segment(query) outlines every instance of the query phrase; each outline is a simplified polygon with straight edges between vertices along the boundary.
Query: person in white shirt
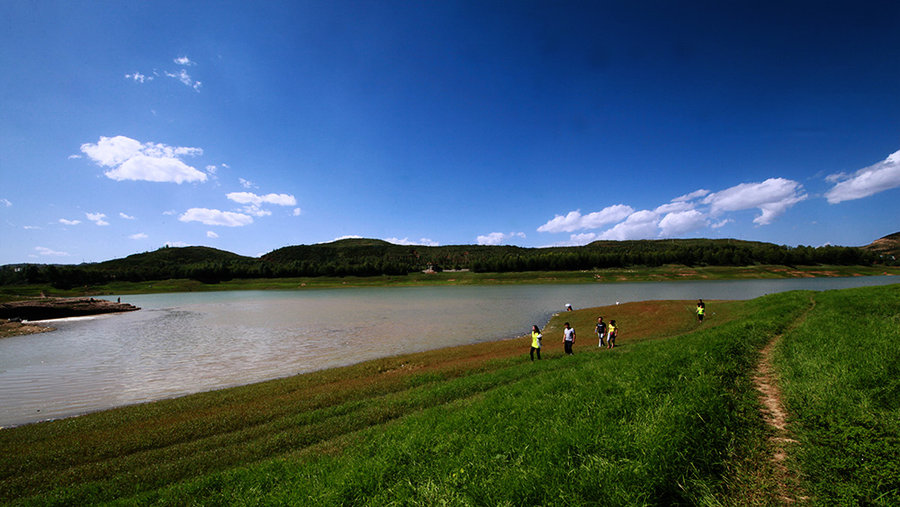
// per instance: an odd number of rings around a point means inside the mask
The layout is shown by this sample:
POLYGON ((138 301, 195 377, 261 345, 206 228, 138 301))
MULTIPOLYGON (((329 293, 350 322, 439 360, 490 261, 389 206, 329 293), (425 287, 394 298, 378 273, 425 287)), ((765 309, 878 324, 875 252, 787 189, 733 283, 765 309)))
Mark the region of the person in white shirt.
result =
POLYGON ((576 336, 575 330, 571 327, 569 322, 565 322, 564 337, 564 343, 565 353, 569 355, 573 354, 572 346, 573 346, 576 336))

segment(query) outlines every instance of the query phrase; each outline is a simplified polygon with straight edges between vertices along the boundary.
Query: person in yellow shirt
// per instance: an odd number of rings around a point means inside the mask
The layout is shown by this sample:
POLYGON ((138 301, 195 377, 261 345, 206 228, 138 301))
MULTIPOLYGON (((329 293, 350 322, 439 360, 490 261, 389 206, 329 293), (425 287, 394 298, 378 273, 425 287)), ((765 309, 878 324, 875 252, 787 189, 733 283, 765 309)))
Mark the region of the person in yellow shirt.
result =
POLYGON ((705 302, 704 304, 701 298, 697 304, 697 308, 696 310, 699 322, 702 323, 704 318, 705 310, 705 302))
POLYGON ((607 327, 607 348, 611 349, 615 347, 615 340, 617 336, 618 331, 618 327, 616 324, 616 320, 611 320, 607 327))
POLYGON ((541 356, 540 353, 542 336, 541 332, 537 325, 533 325, 532 330, 532 342, 530 352, 531 361, 534 361, 534 354, 536 350, 537 356, 538 360, 541 360, 541 356))

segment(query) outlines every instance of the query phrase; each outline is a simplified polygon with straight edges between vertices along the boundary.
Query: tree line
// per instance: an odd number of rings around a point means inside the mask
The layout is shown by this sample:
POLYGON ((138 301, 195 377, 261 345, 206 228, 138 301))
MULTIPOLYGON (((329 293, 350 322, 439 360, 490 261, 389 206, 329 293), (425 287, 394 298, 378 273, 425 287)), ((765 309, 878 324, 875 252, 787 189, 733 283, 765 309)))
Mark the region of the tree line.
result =
POLYGON ((864 248, 831 246, 815 247, 805 246, 791 247, 764 243, 733 240, 655 240, 594 243, 579 247, 526 248, 519 247, 470 245, 433 247, 395 245, 375 240, 346 240, 327 244, 284 247, 256 259, 205 247, 167 248, 106 262, 76 265, 21 264, 0 267, 0 285, 48 284, 61 289, 102 284, 114 281, 137 282, 170 279, 192 279, 211 284, 236 279, 402 275, 429 269, 440 271, 450 269, 486 272, 564 271, 644 266, 655 267, 670 264, 690 266, 744 266, 762 264, 808 266, 813 265, 866 265, 895 262, 864 248))

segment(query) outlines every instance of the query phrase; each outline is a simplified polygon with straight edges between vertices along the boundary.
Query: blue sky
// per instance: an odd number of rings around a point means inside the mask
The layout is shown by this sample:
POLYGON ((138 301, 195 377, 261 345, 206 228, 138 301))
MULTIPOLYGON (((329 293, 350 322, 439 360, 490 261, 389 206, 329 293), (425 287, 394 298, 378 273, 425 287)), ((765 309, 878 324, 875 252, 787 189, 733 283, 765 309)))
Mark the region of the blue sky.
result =
POLYGON ((206 245, 253 257, 287 245, 320 243, 357 235, 405 244, 511 244, 523 246, 576 245, 599 239, 734 238, 792 245, 862 245, 900 229, 900 2, 633 2, 422 2, 408 1, 315 2, 5 1, 0 11, 0 262, 76 263, 108 260, 169 245, 206 245))

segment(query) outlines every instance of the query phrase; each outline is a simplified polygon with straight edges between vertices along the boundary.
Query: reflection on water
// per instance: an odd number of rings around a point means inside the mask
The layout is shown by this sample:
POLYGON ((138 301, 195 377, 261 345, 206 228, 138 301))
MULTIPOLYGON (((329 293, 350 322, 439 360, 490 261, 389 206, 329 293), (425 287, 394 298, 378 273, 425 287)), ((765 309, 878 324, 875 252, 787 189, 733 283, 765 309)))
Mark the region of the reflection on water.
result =
POLYGON ((568 302, 579 308, 650 299, 748 299, 769 293, 798 289, 818 290, 893 283, 893 277, 698 282, 632 283, 584 285, 530 285, 475 287, 370 288, 294 291, 261 291, 123 296, 123 300, 144 308, 138 312, 54 321, 55 332, 0 340, 0 427, 73 415, 106 408, 264 380, 386 356, 526 334, 533 322, 542 325, 568 302))

